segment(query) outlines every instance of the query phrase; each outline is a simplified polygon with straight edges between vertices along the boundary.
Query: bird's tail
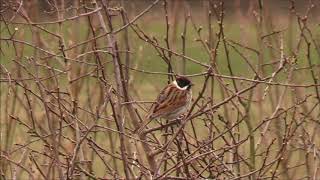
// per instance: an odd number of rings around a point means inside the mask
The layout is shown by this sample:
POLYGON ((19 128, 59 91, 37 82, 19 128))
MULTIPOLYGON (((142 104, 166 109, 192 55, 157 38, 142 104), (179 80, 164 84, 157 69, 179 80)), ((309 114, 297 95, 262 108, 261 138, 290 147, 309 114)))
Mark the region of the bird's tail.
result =
POLYGON ((148 118, 144 121, 143 121, 140 127, 134 131, 134 133, 139 135, 142 134, 142 133, 145 128, 145 127, 153 120, 148 118))

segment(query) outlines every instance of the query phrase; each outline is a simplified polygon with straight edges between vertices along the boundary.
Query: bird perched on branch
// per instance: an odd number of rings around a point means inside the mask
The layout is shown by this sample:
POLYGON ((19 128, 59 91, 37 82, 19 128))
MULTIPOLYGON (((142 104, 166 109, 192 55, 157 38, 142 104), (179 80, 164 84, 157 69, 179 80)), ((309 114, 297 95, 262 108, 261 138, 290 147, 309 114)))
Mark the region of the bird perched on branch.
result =
POLYGON ((191 87, 193 86, 192 82, 186 77, 182 76, 177 76, 175 81, 169 84, 161 91, 156 100, 151 107, 147 115, 145 120, 137 131, 139 135, 145 127, 146 126, 151 122, 151 120, 158 118, 163 118, 168 120, 172 120, 179 117, 180 115, 184 113, 188 110, 191 103, 192 95, 191 87))

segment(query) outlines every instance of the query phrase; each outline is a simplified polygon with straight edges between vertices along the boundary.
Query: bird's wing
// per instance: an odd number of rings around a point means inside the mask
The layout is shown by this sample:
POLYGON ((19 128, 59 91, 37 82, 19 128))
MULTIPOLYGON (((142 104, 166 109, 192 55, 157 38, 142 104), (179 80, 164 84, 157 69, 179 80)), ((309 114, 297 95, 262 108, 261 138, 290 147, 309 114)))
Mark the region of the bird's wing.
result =
POLYGON ((158 96, 156 101, 152 106, 147 116, 148 119, 152 119, 163 116, 170 113, 183 106, 186 105, 187 101, 188 98, 186 97, 188 92, 180 90, 176 87, 174 85, 170 84, 163 89, 158 96))

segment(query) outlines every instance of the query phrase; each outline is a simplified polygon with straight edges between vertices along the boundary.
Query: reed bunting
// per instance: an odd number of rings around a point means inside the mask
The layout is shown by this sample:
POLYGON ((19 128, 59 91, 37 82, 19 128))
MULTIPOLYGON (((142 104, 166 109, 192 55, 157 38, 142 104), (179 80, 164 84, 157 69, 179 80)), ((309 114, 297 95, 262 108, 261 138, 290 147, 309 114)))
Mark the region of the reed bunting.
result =
POLYGON ((157 118, 163 118, 168 120, 172 120, 176 118, 177 118, 188 110, 191 103, 192 95, 191 86, 193 85, 191 81, 186 77, 182 76, 178 76, 175 81, 174 81, 166 86, 160 93, 157 98, 156 101, 151 107, 146 117, 146 120, 142 124, 138 130, 138 134, 140 134, 147 124, 148 125, 150 121, 157 118))

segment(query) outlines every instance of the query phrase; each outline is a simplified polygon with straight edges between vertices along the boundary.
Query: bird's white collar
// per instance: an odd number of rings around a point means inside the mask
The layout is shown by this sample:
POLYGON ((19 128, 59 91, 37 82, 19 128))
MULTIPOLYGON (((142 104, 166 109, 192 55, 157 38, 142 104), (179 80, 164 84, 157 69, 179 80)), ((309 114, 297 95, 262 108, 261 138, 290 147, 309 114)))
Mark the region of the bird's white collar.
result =
POLYGON ((173 82, 173 83, 178 89, 183 90, 187 90, 188 86, 182 87, 184 88, 179 87, 179 86, 176 81, 175 79, 173 82))

